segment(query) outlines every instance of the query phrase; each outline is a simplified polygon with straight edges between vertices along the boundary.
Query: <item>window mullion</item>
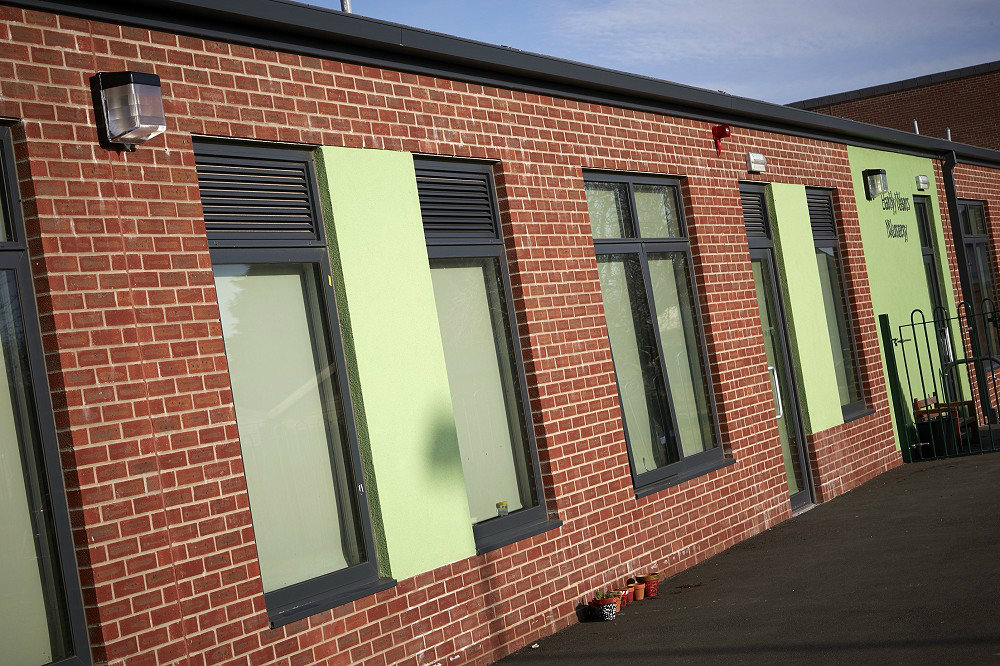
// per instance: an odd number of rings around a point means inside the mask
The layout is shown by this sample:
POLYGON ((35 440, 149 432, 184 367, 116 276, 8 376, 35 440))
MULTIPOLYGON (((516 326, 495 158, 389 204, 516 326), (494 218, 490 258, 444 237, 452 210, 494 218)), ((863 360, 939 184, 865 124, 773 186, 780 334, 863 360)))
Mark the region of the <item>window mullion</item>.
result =
POLYGON ((633 182, 628 182, 627 185, 629 196, 628 208, 629 212, 629 218, 628 223, 631 228, 625 231, 627 236, 630 232, 632 238, 639 239, 640 237, 638 218, 638 209, 635 198, 634 187, 633 182))
POLYGON ((665 405, 659 405, 660 410, 666 422, 668 440, 673 447, 676 460, 682 459, 682 449, 678 440, 677 422, 665 357, 664 348, 660 335, 658 315, 656 308, 648 262, 648 253, 644 246, 640 244, 639 253, 639 261, 644 283, 644 288, 650 320, 649 321, 656 347, 662 383, 664 390, 665 405))

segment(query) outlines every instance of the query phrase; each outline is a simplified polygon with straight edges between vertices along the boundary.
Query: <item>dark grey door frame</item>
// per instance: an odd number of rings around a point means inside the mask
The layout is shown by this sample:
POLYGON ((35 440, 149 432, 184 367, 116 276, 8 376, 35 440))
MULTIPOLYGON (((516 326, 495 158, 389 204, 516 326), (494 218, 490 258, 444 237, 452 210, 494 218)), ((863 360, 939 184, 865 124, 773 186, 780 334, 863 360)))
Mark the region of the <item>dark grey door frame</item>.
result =
POLYGON ((914 195, 913 200, 918 226, 918 235, 921 241, 921 249, 925 264, 931 263, 932 284, 928 285, 930 292, 932 309, 944 308, 943 294, 938 273, 938 266, 937 247, 933 233, 934 229, 931 217, 931 205, 929 196, 914 195), (926 245, 924 237, 926 233, 926 245))
POLYGON ((790 395, 783 396, 783 410, 786 419, 792 421, 789 425, 796 436, 796 444, 799 470, 804 483, 803 489, 789 497, 794 511, 814 501, 814 488, 808 462, 808 453, 805 445, 806 435, 802 419, 796 379, 792 369, 792 353, 783 303, 779 289, 778 280, 779 273, 773 247, 751 247, 750 254, 752 260, 759 260, 767 263, 772 275, 770 294, 765 295, 773 299, 777 319, 776 324, 781 351, 786 358, 783 371, 790 395))
POLYGON ((789 395, 783 401, 783 411, 787 414, 791 413, 799 458, 798 463, 804 484, 804 488, 790 497, 793 511, 815 501, 815 489, 809 463, 809 458, 806 446, 806 433, 802 418, 798 387, 792 365, 793 354, 788 331, 786 314, 778 279, 780 274, 775 254, 771 225, 773 221, 768 208, 765 185, 754 183, 740 183, 740 193, 763 195, 762 200, 764 227, 761 235, 754 234, 747 237, 751 261, 758 260, 766 262, 771 272, 772 277, 770 298, 774 301, 781 349, 786 361, 784 371, 786 384, 789 388, 789 395))

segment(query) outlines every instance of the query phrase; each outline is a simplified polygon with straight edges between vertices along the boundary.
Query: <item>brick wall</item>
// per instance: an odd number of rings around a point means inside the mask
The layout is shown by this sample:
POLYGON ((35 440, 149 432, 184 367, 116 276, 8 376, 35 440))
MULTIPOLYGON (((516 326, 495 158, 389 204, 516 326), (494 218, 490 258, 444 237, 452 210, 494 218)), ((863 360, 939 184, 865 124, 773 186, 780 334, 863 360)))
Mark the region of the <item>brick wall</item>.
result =
POLYGON ((917 119, 921 134, 945 139, 947 127, 951 129, 953 141, 1000 150, 1000 107, 996 104, 1000 96, 1000 71, 988 73, 937 83, 901 91, 815 107, 809 110, 905 131, 913 131, 913 120, 917 119))
POLYGON ((16 148, 47 361, 95 660, 137 663, 433 663, 490 661, 575 621, 575 608, 592 591, 648 567, 675 573, 790 516, 738 190, 747 149, 768 155, 767 180, 836 188, 849 292, 859 330, 865 395, 877 412, 811 440, 820 498, 827 499, 900 462, 892 437, 845 147, 737 128, 718 158, 708 124, 0 6, 0 115, 23 119, 16 148), (272 631, 267 624, 192 151, 192 134, 386 149, 496 159, 498 192, 548 506, 563 522, 563 528, 408 579, 387 591, 272 631), (583 167, 681 175, 724 445, 737 464, 637 500, 632 489, 582 180, 583 167), (169 130, 133 154, 106 153, 96 142, 87 77, 97 70, 154 70, 162 79, 169 130))

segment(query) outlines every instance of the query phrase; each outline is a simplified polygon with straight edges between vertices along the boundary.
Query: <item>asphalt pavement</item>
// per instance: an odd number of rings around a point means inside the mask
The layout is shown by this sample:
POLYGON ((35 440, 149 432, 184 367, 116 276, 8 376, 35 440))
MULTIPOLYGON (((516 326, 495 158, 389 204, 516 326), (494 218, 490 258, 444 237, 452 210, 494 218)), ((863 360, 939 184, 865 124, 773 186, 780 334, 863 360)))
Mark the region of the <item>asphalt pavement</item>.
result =
POLYGON ((901 466, 830 502, 818 506, 660 583, 660 598, 631 604, 612 622, 580 622, 505 659, 501 664, 828 663, 1000 663, 1000 453, 901 466))

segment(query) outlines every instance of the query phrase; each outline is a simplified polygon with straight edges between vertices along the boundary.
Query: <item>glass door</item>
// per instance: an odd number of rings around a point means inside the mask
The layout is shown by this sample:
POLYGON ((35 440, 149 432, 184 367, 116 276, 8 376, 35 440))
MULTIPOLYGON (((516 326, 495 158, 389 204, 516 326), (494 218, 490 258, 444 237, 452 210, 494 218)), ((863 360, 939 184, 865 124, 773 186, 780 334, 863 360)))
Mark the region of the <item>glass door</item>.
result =
POLYGON ((794 377, 790 362, 790 351, 779 291, 772 248, 759 248, 751 250, 753 272, 767 359, 767 364, 775 408, 776 419, 783 455, 786 477, 793 510, 808 504, 812 501, 811 484, 805 449, 805 435, 802 427, 795 387, 794 377))

